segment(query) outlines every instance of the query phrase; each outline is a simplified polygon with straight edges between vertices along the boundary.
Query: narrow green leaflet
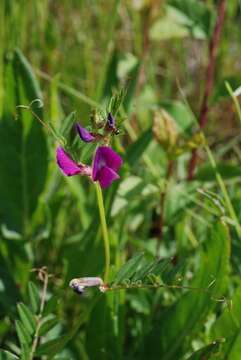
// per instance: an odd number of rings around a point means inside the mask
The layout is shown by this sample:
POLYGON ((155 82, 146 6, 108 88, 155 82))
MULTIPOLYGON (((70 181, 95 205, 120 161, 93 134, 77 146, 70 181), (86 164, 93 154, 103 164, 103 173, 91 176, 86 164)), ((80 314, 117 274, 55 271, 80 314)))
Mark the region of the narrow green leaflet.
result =
POLYGON ((126 156, 126 160, 127 160, 130 166, 131 166, 135 165, 142 155, 146 150, 148 146, 151 142, 152 138, 152 131, 153 130, 149 129, 147 130, 141 134, 141 136, 127 148, 126 156))
POLYGON ((55 317, 50 319, 49 319, 43 322, 41 325, 39 332, 39 336, 45 335, 45 334, 58 324, 59 320, 55 317))
POLYGON ((123 265, 115 277, 114 282, 113 280, 113 285, 117 285, 123 282, 123 280, 128 279, 130 279, 138 269, 138 268, 141 263, 145 254, 141 253, 130 259, 127 263, 123 265))
POLYGON ((49 360, 50 359, 62 349, 69 340, 69 335, 65 335, 63 336, 62 336, 53 340, 48 341, 40 345, 37 350, 36 355, 37 356, 49 355, 48 356, 49 360))
POLYGON ((34 316, 27 306, 25 304, 21 303, 20 302, 17 306, 19 316, 24 326, 29 333, 30 334, 32 335, 33 334, 36 327, 36 322, 34 316))
POLYGON ((0 350, 0 360, 15 360, 19 359, 19 357, 13 354, 8 351, 4 350, 0 350))
POLYGON ((32 311, 36 314, 38 312, 39 308, 40 301, 38 288, 36 286, 33 282, 29 282, 28 285, 28 291, 30 302, 31 303, 32 311))
POLYGON ((222 295, 227 283, 227 277, 229 269, 230 243, 227 227, 221 223, 216 223, 213 227, 204 247, 200 261, 199 269, 195 277, 190 286, 199 290, 190 290, 181 297, 173 306, 169 307, 165 313, 161 313, 155 317, 155 322, 149 332, 144 344, 144 352, 149 359, 164 358, 167 360, 175 358, 180 351, 191 346, 186 340, 191 338, 196 330, 201 324, 201 320, 206 318, 207 313, 219 303, 214 300, 222 295), (213 280, 212 287, 210 285, 213 280))
POLYGON ((31 337, 29 333, 22 323, 18 320, 16 320, 15 323, 15 325, 18 337, 21 347, 22 347, 31 343, 31 337))

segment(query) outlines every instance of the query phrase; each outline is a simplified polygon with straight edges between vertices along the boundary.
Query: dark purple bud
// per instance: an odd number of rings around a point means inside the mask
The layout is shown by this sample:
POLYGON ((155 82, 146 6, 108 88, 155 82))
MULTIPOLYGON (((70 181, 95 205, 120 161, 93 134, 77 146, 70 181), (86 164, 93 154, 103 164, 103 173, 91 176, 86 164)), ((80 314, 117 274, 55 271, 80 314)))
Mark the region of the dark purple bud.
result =
POLYGON ((107 122, 109 128, 111 129, 115 129, 115 120, 111 113, 108 113, 107 122))
POLYGON ((91 142, 95 140, 95 138, 89 131, 84 128, 79 125, 81 124, 76 124, 76 129, 82 141, 87 142, 91 142))
POLYGON ((106 146, 100 146, 102 147, 98 147, 95 155, 93 164, 92 177, 93 181, 99 181, 102 188, 106 188, 106 187, 110 186, 113 181, 119 178, 119 176, 117 173, 123 162, 120 156, 111 149, 110 147, 106 146))

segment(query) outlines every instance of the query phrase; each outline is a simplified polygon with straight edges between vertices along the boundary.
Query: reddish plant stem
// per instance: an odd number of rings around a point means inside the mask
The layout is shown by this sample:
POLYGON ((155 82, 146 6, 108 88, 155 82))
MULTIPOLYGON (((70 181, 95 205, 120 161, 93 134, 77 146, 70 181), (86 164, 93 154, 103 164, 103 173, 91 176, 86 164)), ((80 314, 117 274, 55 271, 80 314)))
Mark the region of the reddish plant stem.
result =
POLYGON ((161 241, 163 236, 164 218, 164 214, 165 202, 167 190, 168 182, 172 174, 173 170, 173 166, 174 164, 172 159, 170 159, 168 163, 167 171, 165 179, 166 183, 162 192, 160 196, 160 209, 159 228, 159 240, 157 244, 157 253, 158 255, 160 245, 160 241, 161 241))
MULTIPOLYGON (((209 105, 209 98, 211 94, 213 88, 215 67, 216 63, 217 53, 221 33, 224 21, 225 15, 226 4, 226 0, 220 0, 218 5, 217 14, 217 19, 216 23, 209 46, 209 60, 206 72, 206 80, 204 93, 199 116, 199 123, 200 129, 203 129, 206 125, 208 119, 209 105)), ((194 149, 189 163, 188 170, 188 180, 192 180, 196 166, 197 162, 197 149, 194 149)))

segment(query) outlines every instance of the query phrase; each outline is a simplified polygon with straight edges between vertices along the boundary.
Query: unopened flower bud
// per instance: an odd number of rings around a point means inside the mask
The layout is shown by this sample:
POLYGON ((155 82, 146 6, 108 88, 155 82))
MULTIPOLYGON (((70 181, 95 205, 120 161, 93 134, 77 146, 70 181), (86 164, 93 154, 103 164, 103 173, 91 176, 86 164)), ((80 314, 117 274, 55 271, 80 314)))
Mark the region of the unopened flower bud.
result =
POLYGON ((178 133, 176 124, 174 119, 163 109, 162 109, 158 111, 157 111, 154 116, 153 129, 153 133, 155 138, 159 143, 159 144, 167 150, 169 150, 175 146, 177 142, 178 137, 178 133))

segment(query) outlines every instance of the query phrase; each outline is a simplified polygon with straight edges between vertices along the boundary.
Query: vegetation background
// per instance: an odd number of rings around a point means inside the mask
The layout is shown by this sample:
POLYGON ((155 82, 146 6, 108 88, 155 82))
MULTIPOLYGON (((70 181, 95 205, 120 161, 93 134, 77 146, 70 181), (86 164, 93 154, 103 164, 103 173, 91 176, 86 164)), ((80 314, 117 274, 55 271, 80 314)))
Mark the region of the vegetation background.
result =
MULTIPOLYGON (((240 130, 241 112, 239 102, 241 91, 240 30, 241 0, 111 0, 107 1, 81 0, 0 0, 0 348, 0 359, 165 359, 218 359, 241 360, 241 205, 240 130), (87 276, 103 276, 104 254, 95 189, 86 179, 78 177, 65 178, 56 166, 55 153, 57 143, 45 126, 68 138, 74 121, 88 127, 93 109, 105 111, 109 104, 117 99, 122 88, 126 94, 116 114, 120 135, 114 137, 112 145, 124 160, 120 180, 103 192, 111 247, 111 275, 108 284, 111 290, 101 295, 98 289, 90 289, 82 296, 73 293, 68 285, 72 278, 87 276), (210 80, 211 84, 206 101, 208 112, 205 126, 198 127, 204 95, 210 80), (196 153, 195 164, 190 171, 190 159, 196 153), (36 115, 47 124, 43 127, 36 115), (219 30, 221 39, 213 37, 219 30), (212 57, 212 46, 218 54, 212 57), (213 73, 206 74, 211 65, 213 73)), ((79 145, 81 160, 90 162, 93 145, 79 145)))

